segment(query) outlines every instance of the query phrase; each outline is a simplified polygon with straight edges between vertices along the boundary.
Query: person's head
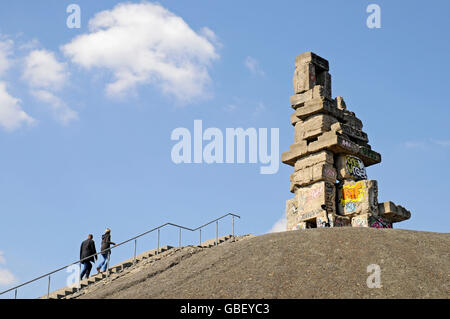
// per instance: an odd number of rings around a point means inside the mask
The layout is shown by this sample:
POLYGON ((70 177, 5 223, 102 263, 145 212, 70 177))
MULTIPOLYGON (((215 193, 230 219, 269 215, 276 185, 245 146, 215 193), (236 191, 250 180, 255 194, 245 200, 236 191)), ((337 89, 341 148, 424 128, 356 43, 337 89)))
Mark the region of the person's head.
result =
POLYGON ((106 234, 111 232, 112 231, 108 228, 106 228, 105 233, 106 234))
POLYGON ((91 234, 89 234, 88 237, 88 239, 92 240, 93 239, 93 235, 91 234))

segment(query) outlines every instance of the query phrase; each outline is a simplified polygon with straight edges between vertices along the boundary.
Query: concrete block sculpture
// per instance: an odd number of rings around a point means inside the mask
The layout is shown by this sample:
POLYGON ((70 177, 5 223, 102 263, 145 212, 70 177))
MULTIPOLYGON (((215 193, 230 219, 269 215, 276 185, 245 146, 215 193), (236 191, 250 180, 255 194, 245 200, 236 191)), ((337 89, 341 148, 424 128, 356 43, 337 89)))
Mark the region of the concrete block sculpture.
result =
POLYGON ((347 105, 342 97, 332 98, 331 76, 329 72, 329 64, 327 60, 311 52, 305 52, 296 58, 293 82, 295 94, 289 99, 294 112, 289 120, 294 127, 294 142, 288 151, 282 154, 282 162, 295 168, 290 177, 290 191, 296 195, 286 202, 287 230, 295 230, 320 227, 342 227, 346 226, 359 227, 392 228, 393 224, 410 218, 410 212, 401 206, 390 202, 378 203, 378 181, 368 179, 366 168, 381 162, 381 155, 371 148, 367 134, 363 130, 363 123, 355 114, 347 109, 347 105))

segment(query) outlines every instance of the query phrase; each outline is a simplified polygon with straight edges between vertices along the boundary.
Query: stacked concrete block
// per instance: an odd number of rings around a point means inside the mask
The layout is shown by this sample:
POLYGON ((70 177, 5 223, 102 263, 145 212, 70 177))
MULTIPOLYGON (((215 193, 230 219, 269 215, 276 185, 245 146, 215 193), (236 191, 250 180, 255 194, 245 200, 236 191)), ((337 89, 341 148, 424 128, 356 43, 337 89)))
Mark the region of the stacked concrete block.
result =
POLYGON ((338 209, 339 215, 347 216, 349 215, 353 216, 368 213, 374 216, 378 217, 379 214, 378 209, 378 186, 376 180, 360 180, 358 181, 346 180, 343 185, 338 187, 338 209))
POLYGON ((378 206, 379 216, 385 220, 392 223, 400 222, 408 219, 411 217, 411 213, 403 207, 399 205, 395 205, 393 202, 387 201, 389 202, 380 203, 378 206))
POLYGON ((378 204, 378 188, 377 181, 368 179, 366 167, 380 163, 382 156, 371 148, 367 134, 363 130, 363 123, 353 112, 349 111, 343 97, 332 98, 331 81, 328 61, 311 52, 300 54, 296 59, 293 83, 295 93, 289 100, 294 111, 290 120, 294 128, 294 142, 288 151, 282 154, 282 161, 295 168, 290 177, 290 191, 296 195, 286 203, 287 230, 321 227, 340 227, 349 226, 387 228, 392 227, 392 223, 407 219, 411 216, 405 209, 390 202, 378 204))

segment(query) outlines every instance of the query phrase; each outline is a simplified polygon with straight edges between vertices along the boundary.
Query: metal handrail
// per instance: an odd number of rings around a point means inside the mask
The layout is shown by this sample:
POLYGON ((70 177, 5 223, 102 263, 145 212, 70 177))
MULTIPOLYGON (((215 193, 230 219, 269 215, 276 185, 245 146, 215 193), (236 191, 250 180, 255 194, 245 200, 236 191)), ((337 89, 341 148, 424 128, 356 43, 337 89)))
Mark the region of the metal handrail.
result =
MULTIPOLYGON (((216 222, 216 243, 217 245, 218 233, 218 221, 228 216, 232 216, 232 235, 234 238, 234 217, 241 218, 241 217, 237 215, 232 213, 227 214, 213 220, 194 229, 176 224, 172 223, 166 223, 157 227, 126 240, 109 248, 105 249, 90 256, 84 258, 60 268, 35 278, 31 280, 9 289, 2 292, 0 292, 0 295, 10 292, 15 290, 15 298, 17 298, 17 289, 39 280, 48 276, 49 278, 48 288, 48 292, 47 296, 49 296, 50 288, 50 277, 51 275, 69 267, 73 265, 80 264, 84 261, 109 251, 112 249, 120 246, 134 240, 135 242, 135 248, 134 253, 136 258, 136 240, 141 237, 146 235, 154 231, 158 230, 158 245, 156 253, 157 255, 159 252, 159 240, 160 234, 159 230, 166 226, 171 226, 178 227, 180 230, 179 244, 181 247, 181 229, 187 230, 193 232, 200 230, 200 245, 201 243, 201 229, 204 227, 216 222)), ((109 265, 107 265, 108 270, 109 265)))

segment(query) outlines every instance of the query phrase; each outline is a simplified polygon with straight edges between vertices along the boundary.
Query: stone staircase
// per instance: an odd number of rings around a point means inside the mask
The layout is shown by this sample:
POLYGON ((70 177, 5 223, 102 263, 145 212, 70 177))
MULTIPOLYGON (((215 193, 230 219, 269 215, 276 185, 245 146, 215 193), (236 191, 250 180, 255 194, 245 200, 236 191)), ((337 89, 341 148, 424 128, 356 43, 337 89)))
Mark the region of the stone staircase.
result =
MULTIPOLYGON (((136 256, 136 258, 133 257, 126 260, 109 268, 109 276, 121 273, 125 271, 132 266, 140 263, 145 260, 160 255, 163 259, 165 251, 166 253, 175 247, 169 246, 164 246, 157 249, 150 250, 136 256)), ((105 272, 99 273, 81 281, 79 287, 65 287, 53 292, 49 296, 45 295, 39 299, 64 299, 74 294, 78 293, 85 288, 93 284, 100 282, 108 277, 106 270, 105 272)), ((209 248, 216 246, 216 238, 206 241, 194 247, 209 248)), ((236 238, 231 235, 225 235, 217 239, 217 246, 225 242, 234 240, 236 238)), ((96 271, 94 265, 92 271, 96 271)))

